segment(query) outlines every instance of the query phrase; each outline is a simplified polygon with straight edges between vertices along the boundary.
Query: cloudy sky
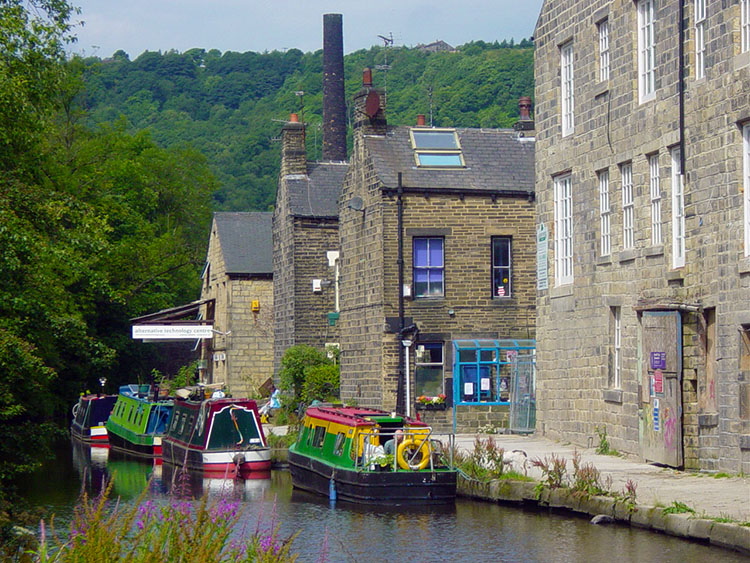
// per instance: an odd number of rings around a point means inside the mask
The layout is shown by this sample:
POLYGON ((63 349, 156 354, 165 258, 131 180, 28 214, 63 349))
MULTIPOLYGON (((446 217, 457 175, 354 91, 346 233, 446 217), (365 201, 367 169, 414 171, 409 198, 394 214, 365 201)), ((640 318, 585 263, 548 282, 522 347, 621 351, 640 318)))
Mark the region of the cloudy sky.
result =
POLYGON ((396 45, 412 46, 441 39, 455 46, 474 40, 494 41, 513 38, 517 41, 531 36, 543 0, 243 0, 70 0, 83 11, 73 19, 84 23, 77 28, 78 43, 69 50, 88 56, 107 57, 121 48, 133 59, 146 50, 153 51, 175 49, 182 52, 194 47, 243 52, 298 48, 305 52, 320 49, 322 45, 322 13, 343 13, 345 53, 383 43, 377 36, 392 34, 396 45))

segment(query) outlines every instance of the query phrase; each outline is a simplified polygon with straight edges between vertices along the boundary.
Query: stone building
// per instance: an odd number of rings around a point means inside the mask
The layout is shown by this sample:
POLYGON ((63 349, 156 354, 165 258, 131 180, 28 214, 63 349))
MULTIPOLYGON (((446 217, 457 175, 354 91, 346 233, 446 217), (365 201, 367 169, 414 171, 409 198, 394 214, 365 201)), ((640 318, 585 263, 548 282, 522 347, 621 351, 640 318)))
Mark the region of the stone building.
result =
POLYGON ((305 344, 321 349, 339 343, 338 328, 337 279, 339 248, 338 217, 338 198, 347 166, 346 162, 307 162, 305 147, 305 128, 293 113, 292 120, 282 128, 282 154, 281 171, 273 217, 273 244, 275 327, 275 363, 277 371, 284 352, 291 346, 305 344))
MULTIPOLYGON (((492 424, 500 426, 507 415, 507 382, 499 362, 480 381, 475 374, 454 372, 454 344, 460 340, 534 339, 535 297, 534 144, 532 126, 524 131, 425 127, 423 117, 417 127, 387 125, 382 93, 372 87, 371 72, 366 69, 363 86, 354 99, 354 147, 339 203, 339 228, 341 244, 340 298, 341 398, 366 406, 413 411, 416 396, 445 394, 468 407, 456 410, 460 429, 492 424), (453 387, 453 376, 462 378, 453 387)), ((436 414, 438 426, 448 424, 451 408, 436 414)))
POLYGON ((549 229, 551 244, 540 264, 537 328, 538 340, 537 430, 551 437, 589 446, 605 431, 612 448, 671 466, 745 473, 750 472, 750 251, 750 3, 746 0, 545 0, 535 31, 536 119, 537 142, 536 183, 539 229, 549 229))
POLYGON ((201 380, 207 383, 224 382, 234 396, 252 396, 273 373, 273 281, 271 233, 271 212, 229 213, 214 213, 201 292, 201 317, 213 322, 213 339, 201 340, 201 380))
POLYGON ((338 268, 339 246, 338 221, 338 199, 346 170, 346 107, 344 97, 343 38, 341 14, 324 14, 323 82, 323 149, 321 162, 308 162, 305 141, 305 126, 294 113, 282 129, 281 167, 273 217, 273 254, 275 314, 274 327, 275 351, 275 368, 277 372, 284 353, 291 346, 303 344, 322 349, 328 346, 338 347, 338 268))

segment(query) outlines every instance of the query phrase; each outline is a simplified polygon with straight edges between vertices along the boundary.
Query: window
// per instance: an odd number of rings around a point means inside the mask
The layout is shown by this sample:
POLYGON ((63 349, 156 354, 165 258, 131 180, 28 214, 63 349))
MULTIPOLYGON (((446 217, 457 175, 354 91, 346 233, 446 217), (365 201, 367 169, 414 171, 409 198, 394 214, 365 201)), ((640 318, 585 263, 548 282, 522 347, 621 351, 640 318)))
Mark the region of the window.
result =
POLYGON ((443 363, 443 342, 438 343, 421 343, 416 346, 415 392, 417 396, 423 396, 435 397, 440 394, 444 393, 443 363))
POLYGON ((742 44, 741 46, 742 52, 750 51, 750 0, 741 0, 741 32, 742 44))
POLYGON ((599 49, 599 78, 600 82, 609 81, 609 35, 608 20, 606 19, 598 23, 599 49))
POLYGON ((609 387, 613 389, 621 389, 622 351, 621 316, 621 307, 611 307, 612 347, 612 353, 609 377, 609 387))
POLYGON ((326 433, 326 426, 315 426, 312 442, 311 446, 315 448, 322 448, 325 439, 326 433))
POLYGON ((333 454, 336 456, 341 456, 343 452, 343 448, 345 443, 345 435, 343 432, 339 432, 336 437, 334 445, 333 454))
POLYGON ((661 195, 659 173, 659 168, 658 153, 648 157, 650 177, 651 222, 651 245, 658 245, 662 244, 661 209, 661 195))
POLYGON ((492 294, 493 298, 509 297, 511 294, 511 237, 492 237, 492 294))
POLYGON ((701 79, 705 77, 705 37, 706 15, 706 0, 695 0, 694 4, 695 32, 695 49, 696 57, 695 61, 696 71, 696 79, 701 79))
POLYGON ((413 280, 415 288, 414 297, 442 297, 444 293, 444 280, 443 238, 413 238, 413 280))
POLYGON ((609 176, 608 169, 598 172, 600 203, 600 244, 601 256, 608 256, 611 252, 610 214, 609 189, 609 176))
POLYGON ((418 128, 409 130, 417 166, 422 167, 455 168, 465 167, 460 145, 456 131, 452 129, 439 129, 418 128))
POLYGON ((570 174, 554 178, 554 203, 555 237, 554 243, 555 253, 555 268, 556 286, 573 283, 573 232, 572 209, 572 180, 570 174))
POLYGON ((655 60, 654 45, 654 0, 639 0, 637 5, 638 11, 638 47, 639 101, 642 103, 650 100, 654 98, 655 87, 654 64, 655 60))
POLYGON ((681 164, 681 152, 679 147, 676 147, 671 150, 672 170, 672 233, 673 267, 677 268, 685 266, 685 228, 684 205, 684 188, 681 164))
POLYGON ((632 163, 621 164, 622 196, 623 222, 623 249, 632 249, 634 246, 634 202, 632 172, 632 163))
POLYGON ((573 69, 573 43, 569 42, 561 47, 561 94, 562 104, 561 108, 562 126, 562 135, 565 136, 572 134, 574 130, 574 92, 573 69))
POLYGON ((744 192, 743 196, 744 202, 744 256, 750 256, 750 124, 745 124, 742 129, 743 137, 743 184, 744 192))

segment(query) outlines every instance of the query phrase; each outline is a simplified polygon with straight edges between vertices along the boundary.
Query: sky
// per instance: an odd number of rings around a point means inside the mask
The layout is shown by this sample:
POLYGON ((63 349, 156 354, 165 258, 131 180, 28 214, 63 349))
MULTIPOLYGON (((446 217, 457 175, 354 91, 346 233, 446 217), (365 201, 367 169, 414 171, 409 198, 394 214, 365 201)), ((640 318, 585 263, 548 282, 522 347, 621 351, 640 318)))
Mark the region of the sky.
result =
POLYGON ((182 52, 192 48, 217 49, 221 51, 258 52, 296 48, 308 53, 322 48, 322 15, 326 13, 343 13, 344 53, 383 44, 378 35, 393 36, 395 46, 412 46, 441 39, 454 46, 474 40, 494 41, 513 38, 517 42, 532 35, 542 0, 243 0, 71 0, 71 4, 81 8, 81 13, 73 17, 73 22, 84 22, 76 27, 78 42, 69 49, 70 53, 105 58, 122 49, 134 59, 144 51, 165 51, 173 49, 182 52))

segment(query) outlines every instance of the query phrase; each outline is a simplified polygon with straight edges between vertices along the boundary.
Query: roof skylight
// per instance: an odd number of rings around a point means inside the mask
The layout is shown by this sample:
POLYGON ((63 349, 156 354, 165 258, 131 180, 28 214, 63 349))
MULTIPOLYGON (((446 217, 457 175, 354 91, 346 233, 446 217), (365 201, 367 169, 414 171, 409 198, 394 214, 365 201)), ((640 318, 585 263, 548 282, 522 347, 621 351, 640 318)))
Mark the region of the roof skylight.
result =
POLYGON ((415 128, 410 130, 410 136, 415 155, 417 167, 448 168, 461 168, 465 166, 459 141, 455 129, 437 129, 415 128))

